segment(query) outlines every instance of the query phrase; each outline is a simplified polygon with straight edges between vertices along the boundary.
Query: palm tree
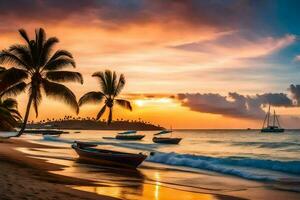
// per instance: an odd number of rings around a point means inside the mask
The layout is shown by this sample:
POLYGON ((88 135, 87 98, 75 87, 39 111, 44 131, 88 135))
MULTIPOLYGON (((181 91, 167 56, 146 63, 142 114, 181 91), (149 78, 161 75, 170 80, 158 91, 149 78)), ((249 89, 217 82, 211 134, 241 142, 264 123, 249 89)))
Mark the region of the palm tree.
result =
POLYGON ((23 124, 18 136, 22 135, 22 134, 25 129, 31 106, 32 104, 33 106, 37 117, 38 115, 38 107, 42 99, 42 90, 47 95, 63 101, 74 109, 78 114, 79 108, 75 96, 71 90, 59 82, 76 82, 83 83, 83 79, 81 74, 77 72, 61 70, 71 65, 75 68, 75 62, 71 53, 65 50, 58 50, 52 53, 55 44, 59 42, 56 37, 51 37, 47 39, 45 31, 41 28, 35 31, 35 38, 31 40, 24 29, 20 29, 19 32, 25 44, 17 44, 10 46, 8 50, 3 50, 0 55, 0 64, 7 64, 11 66, 15 66, 7 70, 5 77, 6 81, 12 79, 15 84, 10 86, 9 91, 11 93, 16 94, 21 91, 28 91, 29 97, 23 124))
POLYGON ((87 103, 99 103, 103 101, 101 100, 104 100, 104 104, 103 106, 97 115, 96 120, 99 120, 104 113, 107 107, 109 109, 109 113, 108 117, 107 122, 109 125, 112 121, 112 114, 114 103, 115 103, 121 106, 126 109, 132 110, 132 108, 130 102, 126 100, 122 99, 118 99, 117 96, 119 95, 123 88, 125 84, 125 78, 123 74, 120 75, 119 79, 117 79, 117 76, 115 72, 111 72, 110 70, 106 70, 105 72, 97 72, 92 75, 92 77, 96 77, 99 81, 101 90, 99 91, 95 91, 89 92, 82 96, 79 101, 79 106, 80 106, 87 103))
POLYGON ((4 96, 6 91, 9 87, 8 85, 3 83, 2 81, 3 73, 6 72, 6 69, 2 67, 0 67, 0 81, 1 85, 0 90, 0 130, 5 131, 13 130, 17 125, 19 121, 21 121, 22 118, 17 109, 17 101, 11 98, 7 98, 3 100, 3 96, 4 96))
POLYGON ((17 104, 16 100, 11 98, 9 98, 2 100, 1 98, 0 101, 0 130, 5 131, 9 131, 14 129, 17 125, 22 119, 21 115, 20 114, 17 109, 17 104))

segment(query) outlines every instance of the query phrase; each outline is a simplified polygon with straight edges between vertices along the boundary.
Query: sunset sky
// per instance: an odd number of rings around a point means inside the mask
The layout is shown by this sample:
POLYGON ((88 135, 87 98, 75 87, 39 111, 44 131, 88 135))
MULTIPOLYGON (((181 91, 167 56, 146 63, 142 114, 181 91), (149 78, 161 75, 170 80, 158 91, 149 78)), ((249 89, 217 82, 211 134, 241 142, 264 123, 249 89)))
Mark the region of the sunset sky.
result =
MULTIPOLYGON (((167 127, 180 128, 261 128, 267 103, 276 106, 276 110, 281 116, 282 125, 287 128, 300 128, 300 45, 299 41, 300 27, 300 1, 270 0, 254 1, 214 0, 210 1, 188 0, 68 0, 17 0, 13 1, 0 1, 0 30, 0 48, 4 49, 13 44, 22 42, 18 32, 18 28, 24 28, 32 35, 35 29, 43 26, 48 36, 57 36, 61 42, 56 47, 66 49, 73 53, 77 66, 76 70, 84 75, 84 84, 68 84, 79 99, 86 92, 100 89, 96 80, 90 75, 94 72, 109 69, 125 75, 127 82, 122 95, 131 100, 134 109, 132 112, 116 108, 114 118, 141 119, 167 127)), ((43 96, 38 119, 31 112, 30 121, 76 114, 64 104, 43 96)), ((89 105, 81 107, 80 117, 94 117, 100 109, 100 105, 89 105)), ((25 93, 18 97, 20 112, 24 113, 28 97, 25 93)))

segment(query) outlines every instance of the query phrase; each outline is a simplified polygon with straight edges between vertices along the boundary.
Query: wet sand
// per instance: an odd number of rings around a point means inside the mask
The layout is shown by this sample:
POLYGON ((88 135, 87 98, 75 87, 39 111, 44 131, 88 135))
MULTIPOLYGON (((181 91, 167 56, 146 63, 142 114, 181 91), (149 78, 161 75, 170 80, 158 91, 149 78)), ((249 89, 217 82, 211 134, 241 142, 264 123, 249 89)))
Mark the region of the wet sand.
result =
POLYGON ((93 200, 91 199, 112 200, 117 199, 110 197, 73 189, 66 185, 93 185, 93 183, 84 180, 55 175, 48 172, 48 170, 60 170, 62 166, 47 163, 43 160, 30 158, 13 148, 20 147, 43 147, 42 145, 38 145, 25 142, 21 140, 10 139, 0 141, 0 194, 1 200, 47 200, 70 199, 78 200, 81 199, 93 200))
MULTIPOLYGON (((276 190, 269 185, 227 176, 222 176, 214 174, 189 173, 189 181, 195 177, 192 185, 188 187, 184 186, 187 174, 180 170, 161 168, 157 164, 147 163, 143 164, 139 170, 133 172, 121 170, 105 168, 99 168, 89 172, 90 168, 84 168, 84 165, 76 168, 77 163, 72 160, 66 160, 71 165, 76 166, 67 168, 58 162, 52 163, 51 156, 46 159, 33 157, 19 151, 20 148, 24 148, 30 151, 41 151, 46 148, 49 151, 60 148, 30 143, 22 139, 10 139, 0 143, 0 183, 3 187, 0 188, 1 199, 89 199, 145 199, 166 200, 177 199, 196 200, 208 200, 263 199, 299 199, 299 193, 276 190), (88 173, 92 177, 95 175, 99 177, 94 181, 73 177, 78 177, 83 173, 88 173), (179 184, 175 188, 164 180, 172 180, 172 178, 177 180, 179 184), (230 190, 223 188, 233 188, 230 190)), ((72 152, 70 148, 64 150, 72 152)))

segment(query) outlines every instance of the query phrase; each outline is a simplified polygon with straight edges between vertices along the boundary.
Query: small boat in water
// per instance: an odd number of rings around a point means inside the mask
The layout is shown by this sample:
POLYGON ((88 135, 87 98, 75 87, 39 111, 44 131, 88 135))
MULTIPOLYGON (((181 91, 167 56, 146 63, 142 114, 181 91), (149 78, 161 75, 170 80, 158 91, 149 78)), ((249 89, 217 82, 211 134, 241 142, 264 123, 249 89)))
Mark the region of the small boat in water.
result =
POLYGON ((174 132, 171 130, 164 130, 162 131, 153 135, 155 135, 152 140, 154 143, 172 144, 177 144, 183 139, 181 138, 175 138, 171 136, 172 137, 155 137, 157 136, 163 135, 166 134, 174 132))
POLYGON ((118 133, 115 138, 115 139, 122 140, 140 140, 144 138, 146 136, 144 135, 135 134, 138 132, 136 131, 126 131, 124 132, 118 133))
POLYGON ((263 126, 261 130, 261 132, 266 133, 281 133, 285 131, 285 129, 283 128, 281 128, 278 118, 278 117, 275 112, 275 110, 274 109, 273 120, 270 118, 272 118, 271 114, 270 113, 270 104, 269 107, 268 111, 264 120, 263 126), (272 120, 272 124, 271 125, 271 120, 272 120), (266 127, 265 125, 266 123, 266 127))
POLYGON ((72 143, 72 148, 76 151, 79 156, 81 160, 97 164, 105 165, 122 167, 135 168, 139 166, 147 157, 147 156, 141 153, 137 154, 132 153, 128 153, 116 151, 101 149, 93 148, 97 146, 97 144, 96 144, 75 141, 73 145, 72 143))

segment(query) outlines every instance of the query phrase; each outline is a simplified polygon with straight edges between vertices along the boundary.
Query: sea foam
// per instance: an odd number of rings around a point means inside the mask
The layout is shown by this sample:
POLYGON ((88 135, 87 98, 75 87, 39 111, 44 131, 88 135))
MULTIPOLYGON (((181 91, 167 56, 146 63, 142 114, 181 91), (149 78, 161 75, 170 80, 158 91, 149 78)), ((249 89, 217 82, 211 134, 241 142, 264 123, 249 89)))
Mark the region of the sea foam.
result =
POLYGON ((267 181, 273 181, 277 178, 261 173, 260 169, 282 172, 293 174, 300 174, 300 161, 284 161, 264 160, 247 158, 239 157, 238 158, 234 157, 218 158, 196 155, 187 154, 167 153, 157 152, 148 158, 148 161, 153 162, 161 163, 170 165, 190 167, 200 169, 212 171, 226 174, 238 176, 243 178, 256 180, 267 181))

